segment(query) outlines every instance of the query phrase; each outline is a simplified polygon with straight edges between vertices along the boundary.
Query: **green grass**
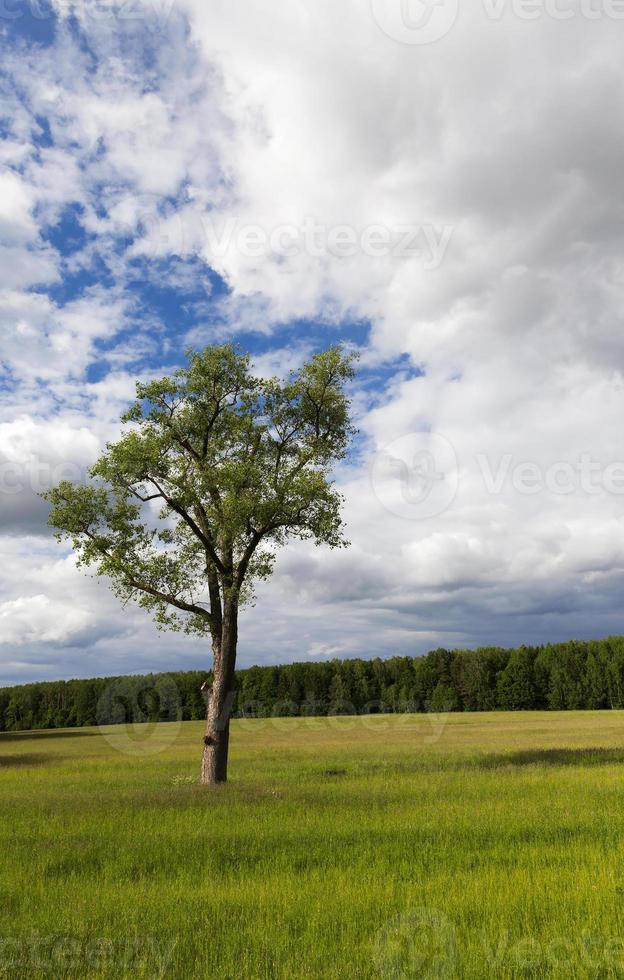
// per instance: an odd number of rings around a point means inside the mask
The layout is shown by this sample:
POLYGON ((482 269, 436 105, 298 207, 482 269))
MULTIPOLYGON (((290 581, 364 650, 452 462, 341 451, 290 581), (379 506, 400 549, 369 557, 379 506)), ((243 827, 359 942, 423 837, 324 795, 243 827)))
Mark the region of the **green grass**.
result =
POLYGON ((203 727, 196 722, 138 730, 136 743, 123 729, 0 735, 0 976, 15 978, 167 977, 184 978, 604 977, 624 975, 624 713, 586 712, 390 717, 235 722, 232 730, 231 783, 212 791, 195 785, 203 727))

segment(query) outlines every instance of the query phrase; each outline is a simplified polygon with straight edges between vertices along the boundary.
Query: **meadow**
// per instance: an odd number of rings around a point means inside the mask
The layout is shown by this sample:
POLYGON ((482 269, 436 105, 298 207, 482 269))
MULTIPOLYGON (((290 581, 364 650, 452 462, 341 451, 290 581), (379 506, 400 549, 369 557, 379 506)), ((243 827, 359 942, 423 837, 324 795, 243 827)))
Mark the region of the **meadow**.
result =
POLYGON ((587 711, 238 720, 233 724, 230 783, 212 790, 196 785, 203 727, 198 722, 0 735, 0 978, 190 978, 607 977, 624 975, 624 713, 587 711))

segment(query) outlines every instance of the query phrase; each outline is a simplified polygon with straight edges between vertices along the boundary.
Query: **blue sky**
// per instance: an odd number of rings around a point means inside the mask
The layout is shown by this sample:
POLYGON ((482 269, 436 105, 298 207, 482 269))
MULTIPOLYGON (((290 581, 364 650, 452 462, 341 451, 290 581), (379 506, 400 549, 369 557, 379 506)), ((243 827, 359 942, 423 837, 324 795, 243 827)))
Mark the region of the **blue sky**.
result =
POLYGON ((253 354, 259 372, 285 374, 312 353, 339 339, 360 352, 361 370, 352 392, 360 434, 350 459, 337 472, 353 547, 339 555, 298 544, 288 548, 241 628, 241 663, 420 653, 439 645, 516 644, 622 632, 624 454, 619 429, 624 401, 622 321, 622 22, 605 11, 590 21, 574 3, 566 21, 545 10, 529 21, 516 4, 460 10, 449 0, 437 7, 423 35, 401 20, 399 0, 275 4, 154 0, 126 3, 13 0, 0 13, 2 108, 0 119, 0 433, 3 565, 0 571, 0 682, 205 666, 209 655, 198 641, 158 634, 140 610, 120 609, 104 584, 85 577, 49 533, 38 492, 65 475, 80 475, 114 435, 137 378, 155 376, 181 363, 184 348, 231 338, 253 354))

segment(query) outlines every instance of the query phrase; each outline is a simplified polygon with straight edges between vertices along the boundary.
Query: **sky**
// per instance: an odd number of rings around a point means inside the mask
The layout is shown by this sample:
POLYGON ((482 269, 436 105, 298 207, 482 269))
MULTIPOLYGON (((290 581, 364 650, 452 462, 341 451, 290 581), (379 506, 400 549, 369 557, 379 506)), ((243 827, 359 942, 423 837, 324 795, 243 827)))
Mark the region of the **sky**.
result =
POLYGON ((158 632, 145 611, 119 605, 104 581, 85 576, 48 528, 40 491, 66 477, 79 479, 118 428, 138 378, 158 377, 182 364, 185 348, 232 340, 251 352, 257 373, 282 376, 337 340, 360 353, 360 370, 350 392, 359 433, 351 455, 336 470, 351 547, 337 552, 297 542, 281 551, 273 577, 241 620, 238 664, 420 654, 438 646, 516 645, 624 633, 624 347, 623 318, 624 4, 617 0, 356 0, 236 0, 4 0, 0 5, 0 538, 0 683, 210 666, 207 642, 158 632))

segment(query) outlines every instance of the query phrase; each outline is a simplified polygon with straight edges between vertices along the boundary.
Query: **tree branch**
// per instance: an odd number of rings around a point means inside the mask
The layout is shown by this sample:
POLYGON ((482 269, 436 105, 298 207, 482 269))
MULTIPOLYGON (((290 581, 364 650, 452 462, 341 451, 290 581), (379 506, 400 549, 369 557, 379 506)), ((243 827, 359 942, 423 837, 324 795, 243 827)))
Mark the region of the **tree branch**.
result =
POLYGON ((177 501, 166 493, 160 486, 154 477, 148 475, 147 479, 156 487, 162 498, 174 512, 178 514, 192 531, 204 547, 211 560, 221 573, 225 573, 225 568, 214 547, 212 540, 205 534, 192 517, 177 501))
MULTIPOLYGON (((133 574, 121 566, 120 570, 128 585, 165 602, 183 611, 198 615, 206 619, 212 626, 212 613, 192 603, 188 603, 183 600, 154 588, 135 578, 133 574)), ((87 528, 83 528, 83 532, 95 545, 97 550, 105 557, 113 559, 109 550, 98 544, 97 536, 87 528)))

